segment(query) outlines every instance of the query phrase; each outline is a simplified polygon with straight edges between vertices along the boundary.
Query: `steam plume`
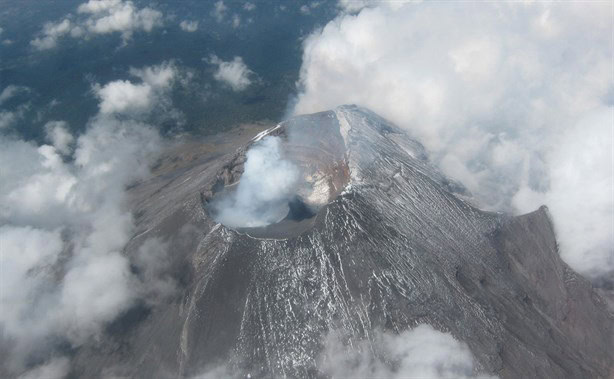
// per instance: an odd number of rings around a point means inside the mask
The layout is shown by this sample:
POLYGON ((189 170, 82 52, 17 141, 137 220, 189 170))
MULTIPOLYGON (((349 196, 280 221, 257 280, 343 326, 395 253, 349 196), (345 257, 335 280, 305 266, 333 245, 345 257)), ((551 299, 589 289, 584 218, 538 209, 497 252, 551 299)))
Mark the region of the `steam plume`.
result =
POLYGON ((280 137, 268 136, 257 142, 246 154, 246 161, 243 174, 236 190, 213 204, 217 221, 231 227, 255 227, 264 226, 281 220, 288 214, 288 202, 294 194, 299 176, 299 171, 294 164, 283 158, 280 137))

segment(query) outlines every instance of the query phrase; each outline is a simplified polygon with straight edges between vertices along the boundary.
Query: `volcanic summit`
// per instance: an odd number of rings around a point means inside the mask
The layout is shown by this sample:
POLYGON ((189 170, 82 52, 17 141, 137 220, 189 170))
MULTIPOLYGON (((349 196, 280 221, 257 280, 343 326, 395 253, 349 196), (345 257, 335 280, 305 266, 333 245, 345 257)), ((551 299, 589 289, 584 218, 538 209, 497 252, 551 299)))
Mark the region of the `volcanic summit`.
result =
POLYGON ((165 172, 130 189, 138 230, 125 252, 133 255, 148 238, 164 239, 172 247, 170 275, 178 282, 178 293, 163 304, 140 304, 111 326, 101 340, 82 347, 75 354, 73 374, 90 378, 112 364, 118 374, 134 377, 154 377, 164 372, 169 377, 194 377, 208 372, 240 377, 326 377, 326 337, 337 332, 347 353, 369 354, 397 373, 402 364, 378 348, 380 333, 397 335, 426 325, 467 345, 475 361, 473 366, 459 368, 458 375, 496 375, 503 378, 533 377, 552 378, 607 377, 614 374, 614 317, 592 285, 560 260, 554 228, 545 206, 523 216, 486 212, 474 207, 465 188, 442 175, 429 161, 424 148, 396 126, 363 107, 341 106, 334 110, 292 118, 257 135, 235 151, 203 155, 182 168, 165 172), (269 198, 258 192, 247 200, 266 199, 253 209, 274 204, 276 210, 266 222, 242 224, 241 219, 227 224, 220 217, 224 199, 232 199, 246 180, 252 150, 268 146, 292 175, 280 198, 269 198))

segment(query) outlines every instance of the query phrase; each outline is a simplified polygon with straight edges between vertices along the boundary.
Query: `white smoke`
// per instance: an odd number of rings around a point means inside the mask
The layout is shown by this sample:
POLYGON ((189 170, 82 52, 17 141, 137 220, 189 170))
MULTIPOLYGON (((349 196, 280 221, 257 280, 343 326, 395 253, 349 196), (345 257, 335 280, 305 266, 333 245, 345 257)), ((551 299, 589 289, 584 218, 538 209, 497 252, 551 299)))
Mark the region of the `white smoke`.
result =
POLYGON ((214 202, 213 206, 217 221, 231 227, 256 227, 268 225, 279 221, 287 215, 289 210, 288 203, 296 192, 296 188, 299 177, 299 169, 289 160, 284 159, 280 137, 267 136, 253 145, 246 153, 246 160, 243 173, 235 191, 224 197, 214 202))
POLYGON ((355 15, 344 13, 306 39, 295 113, 309 113, 329 109, 342 104, 355 103, 369 108, 405 128, 426 146, 435 162, 448 175, 462 182, 483 208, 521 213, 532 211, 543 203, 549 206, 561 245, 563 258, 578 271, 590 277, 605 275, 614 269, 614 206, 612 202, 612 126, 614 83, 612 72, 612 3, 565 3, 537 2, 445 3, 361 2, 353 11, 361 11, 355 15))
POLYGON ((342 336, 334 331, 328 334, 324 340, 324 349, 318 359, 318 370, 331 378, 388 378, 392 379, 411 378, 428 378, 432 379, 445 378, 490 378, 487 376, 479 375, 471 352, 466 344, 456 340, 452 335, 438 331, 427 324, 422 324, 413 329, 405 331, 399 334, 393 334, 386 332, 375 332, 371 343, 364 341, 350 345, 344 342, 342 336))
MULTIPOLYGON (((158 302, 167 299, 176 293, 178 288, 175 279, 169 275, 169 269, 171 265, 170 257, 168 253, 172 248, 169 243, 162 240, 156 237, 152 237, 145 240, 138 249, 133 259, 133 264, 139 269, 141 278, 146 284, 142 291, 146 298, 150 302, 158 302)), ((183 229, 180 233, 185 236, 183 229)))

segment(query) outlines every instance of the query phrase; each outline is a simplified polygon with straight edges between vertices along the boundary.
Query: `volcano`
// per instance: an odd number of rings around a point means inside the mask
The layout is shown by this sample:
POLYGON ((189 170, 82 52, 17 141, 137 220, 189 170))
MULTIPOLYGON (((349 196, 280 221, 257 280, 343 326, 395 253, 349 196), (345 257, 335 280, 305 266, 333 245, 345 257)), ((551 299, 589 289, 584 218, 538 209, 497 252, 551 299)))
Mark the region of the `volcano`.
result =
POLYGON ((469 193, 459 184, 445 177, 429 162, 424 148, 399 128, 366 109, 355 106, 343 106, 330 111, 294 117, 245 141, 244 133, 239 150, 212 149, 129 189, 138 231, 124 251, 130 257, 151 237, 168 242, 170 264, 168 274, 178 282, 177 294, 159 303, 139 303, 108 327, 103 337, 74 351, 72 375, 76 377, 97 377, 101 372, 130 377, 195 377, 223 365, 225 375, 244 377, 327 377, 319 364, 326 334, 340 330, 349 351, 373 342, 377 331, 398 334, 425 324, 466 344, 476 361, 473 372, 508 378, 531 377, 550 378, 610 377, 614 375, 614 317, 603 298, 592 288, 591 283, 570 269, 559 257, 557 242, 547 207, 522 216, 485 212, 472 205, 469 193), (234 190, 244 172, 247 151, 268 136, 282 139, 284 156, 300 169, 300 181, 287 206, 287 215, 277 222, 257 227, 230 227, 216 221, 213 202, 234 190))

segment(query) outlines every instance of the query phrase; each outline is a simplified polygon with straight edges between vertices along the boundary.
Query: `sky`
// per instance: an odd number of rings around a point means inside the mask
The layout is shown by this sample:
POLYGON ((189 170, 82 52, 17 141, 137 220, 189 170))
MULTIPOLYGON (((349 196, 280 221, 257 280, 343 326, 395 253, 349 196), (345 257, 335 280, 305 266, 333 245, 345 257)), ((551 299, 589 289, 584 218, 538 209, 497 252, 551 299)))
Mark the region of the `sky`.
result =
MULTIPOLYGON (((335 2, 291 2, 187 1, 166 3, 120 0, 70 0, 55 2, 3 0, 0 12, 0 220, 1 271, 0 350, 10 352, 1 369, 25 377, 62 377, 71 366, 64 347, 76 348, 104 332, 104 327, 139 301, 159 303, 176 290, 174 282, 164 275, 167 247, 162 240, 147 240, 134 258, 121 254, 134 232, 134 221, 127 204, 126 187, 148 176, 152 162, 171 137, 183 134, 203 136, 231 128, 238 123, 265 120, 276 122, 290 115, 323 111, 348 102, 364 106, 399 125, 425 146, 432 161, 447 175, 463 183, 473 195, 473 203, 483 209, 521 215, 547 204, 556 231, 562 257, 570 266, 592 280, 614 275, 613 124, 614 120, 613 15, 612 2, 533 2, 477 3, 339 1, 335 2)), ((472 354, 462 342, 423 324, 402 338, 382 334, 382 351, 392 352, 409 372, 429 372, 445 363, 435 353, 431 363, 416 362, 411 353, 416 347, 445 346, 458 361, 456 374, 471 375, 473 368, 472 354)), ((278 140, 268 139, 248 153, 247 179, 256 178, 239 190, 233 206, 246 203, 264 170, 288 179, 279 196, 288 198, 296 172, 289 162, 278 162, 278 140)), ((339 370, 347 356, 340 357, 334 337, 324 335, 323 370, 339 370)), ((370 357, 370 366, 356 368, 357 374, 389 371, 385 364, 370 357)), ((280 203, 267 197, 262 204, 280 203)))

